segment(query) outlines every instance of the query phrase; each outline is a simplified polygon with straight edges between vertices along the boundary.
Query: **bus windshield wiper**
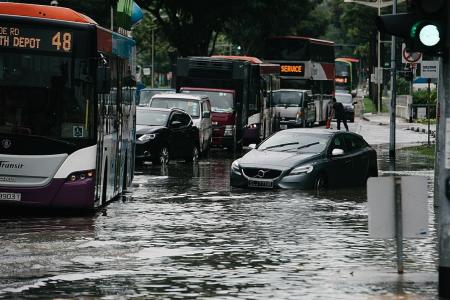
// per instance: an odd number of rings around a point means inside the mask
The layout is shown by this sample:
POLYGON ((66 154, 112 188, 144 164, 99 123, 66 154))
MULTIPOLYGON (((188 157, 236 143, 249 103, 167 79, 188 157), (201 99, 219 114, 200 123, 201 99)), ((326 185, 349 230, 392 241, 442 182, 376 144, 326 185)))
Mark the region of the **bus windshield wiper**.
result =
POLYGON ((287 143, 275 145, 269 146, 263 149, 259 149, 263 151, 266 150, 274 148, 282 147, 292 145, 298 144, 298 142, 290 142, 292 143, 287 143))

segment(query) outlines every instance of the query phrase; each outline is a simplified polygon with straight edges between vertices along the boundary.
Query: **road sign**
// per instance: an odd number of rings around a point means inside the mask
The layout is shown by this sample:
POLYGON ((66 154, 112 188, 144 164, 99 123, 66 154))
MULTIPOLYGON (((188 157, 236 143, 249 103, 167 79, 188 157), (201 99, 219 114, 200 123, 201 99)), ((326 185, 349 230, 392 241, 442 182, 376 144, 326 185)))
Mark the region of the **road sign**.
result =
POLYGON ((143 73, 146 77, 147 76, 151 75, 151 68, 143 68, 143 73))
POLYGON ((437 61, 422 61, 421 66, 421 73, 420 77, 425 78, 433 79, 435 78, 439 78, 439 62, 437 61))
MULTIPOLYGON (((387 177, 373 177, 368 180, 367 185, 368 204, 369 226, 369 233, 371 238, 385 238, 383 239, 395 238, 395 193, 394 176, 387 177)), ((401 207, 403 230, 402 234, 404 238, 425 238, 428 234, 428 219, 427 186, 427 181, 425 177, 415 176, 403 176, 401 179, 401 207)))
POLYGON ((402 45, 402 63, 407 63, 409 64, 414 63, 416 64, 421 62, 422 60, 422 53, 420 52, 410 52, 406 50, 406 46, 404 42, 402 45))

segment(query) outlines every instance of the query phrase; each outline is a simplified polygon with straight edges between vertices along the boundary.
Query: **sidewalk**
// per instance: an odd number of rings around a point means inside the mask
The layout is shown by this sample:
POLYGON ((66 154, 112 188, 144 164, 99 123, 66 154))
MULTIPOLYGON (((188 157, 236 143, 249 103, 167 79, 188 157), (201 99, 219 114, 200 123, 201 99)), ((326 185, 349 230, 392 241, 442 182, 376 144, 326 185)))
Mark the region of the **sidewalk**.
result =
MULTIPOLYGON (((396 128, 398 129, 409 130, 425 134, 427 134, 428 128, 428 124, 416 123, 409 123, 406 119, 396 117, 396 128)), ((379 125, 383 125, 390 126, 390 115, 387 113, 376 114, 368 113, 364 113, 362 117, 363 120, 379 125)), ((431 136, 436 137, 436 124, 430 124, 430 130, 431 136)))

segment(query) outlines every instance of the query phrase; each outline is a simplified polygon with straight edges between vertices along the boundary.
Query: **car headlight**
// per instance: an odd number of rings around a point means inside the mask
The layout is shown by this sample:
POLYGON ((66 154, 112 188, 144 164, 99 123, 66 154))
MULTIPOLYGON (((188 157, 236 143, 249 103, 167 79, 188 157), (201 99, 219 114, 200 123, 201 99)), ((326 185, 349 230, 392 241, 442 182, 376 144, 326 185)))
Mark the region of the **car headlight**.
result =
POLYGON ((137 139, 140 141, 145 142, 156 138, 156 134, 145 134, 143 135, 137 139))
POLYGON ((236 160, 232 163, 231 168, 232 172, 234 172, 236 174, 241 175, 241 170, 239 164, 239 160, 236 160))
POLYGON ((294 168, 289 174, 289 176, 291 175, 295 175, 308 174, 312 172, 313 170, 313 166, 311 165, 305 165, 294 168))

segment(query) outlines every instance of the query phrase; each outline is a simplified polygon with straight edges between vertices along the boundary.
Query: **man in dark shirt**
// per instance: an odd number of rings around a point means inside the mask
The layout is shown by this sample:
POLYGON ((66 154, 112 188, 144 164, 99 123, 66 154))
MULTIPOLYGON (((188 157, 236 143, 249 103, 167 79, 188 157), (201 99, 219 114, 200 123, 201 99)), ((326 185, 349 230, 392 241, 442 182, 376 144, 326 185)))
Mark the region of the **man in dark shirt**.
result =
POLYGON ((341 121, 342 121, 346 129, 346 131, 349 131, 345 116, 345 112, 343 104, 341 102, 337 102, 336 98, 333 98, 333 104, 334 116, 336 117, 337 123, 337 129, 340 130, 340 125, 341 121))

